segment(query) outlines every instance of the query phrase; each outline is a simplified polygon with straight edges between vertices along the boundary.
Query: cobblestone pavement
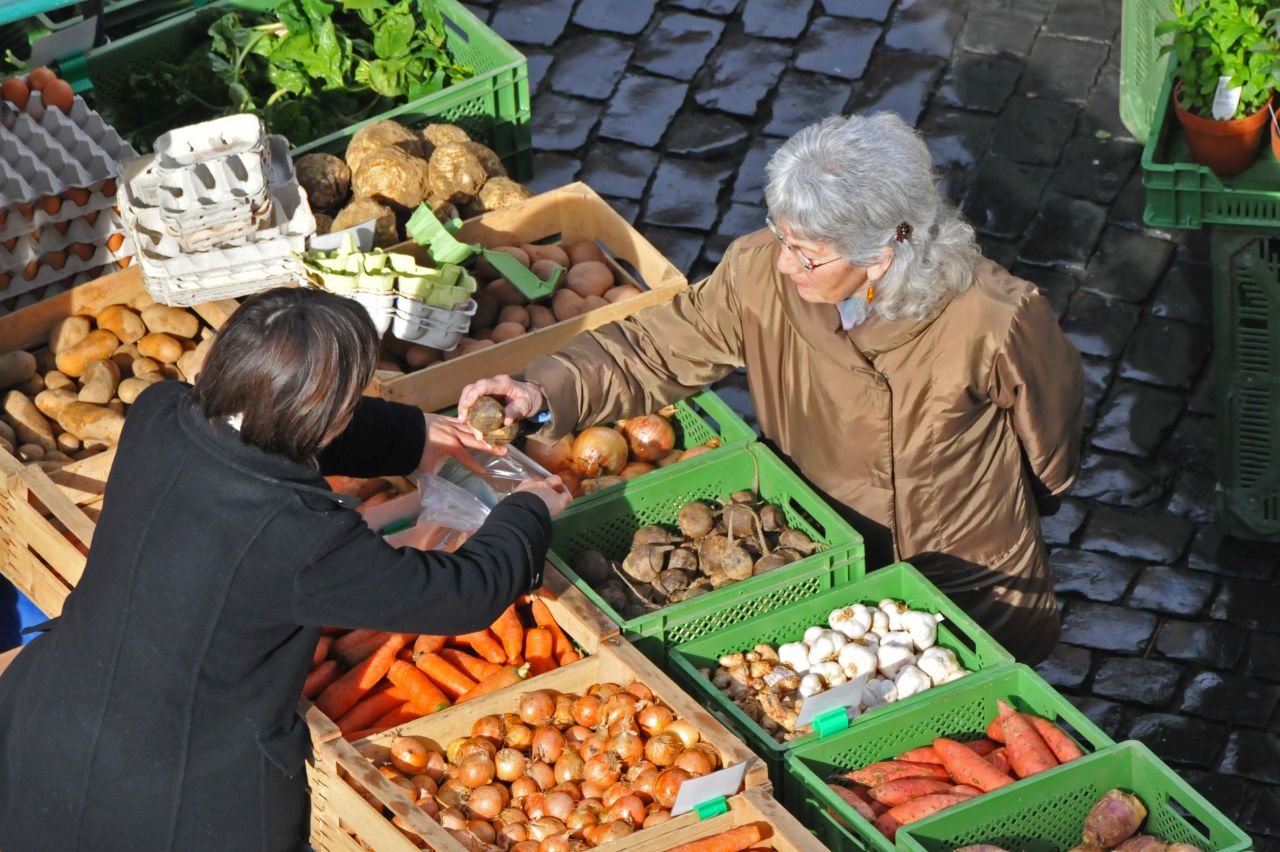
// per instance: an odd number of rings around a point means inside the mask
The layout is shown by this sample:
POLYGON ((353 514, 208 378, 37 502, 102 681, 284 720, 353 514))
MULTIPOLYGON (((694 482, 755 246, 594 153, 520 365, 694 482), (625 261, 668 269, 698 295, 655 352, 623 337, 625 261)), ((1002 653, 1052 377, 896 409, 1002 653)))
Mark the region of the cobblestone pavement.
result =
MULTIPOLYGON (((1085 454, 1079 479, 1061 512, 1044 523, 1064 617, 1063 642, 1039 671, 1115 737, 1142 739, 1258 839, 1256 848, 1280 850, 1280 594, 1277 549, 1222 540, 1213 528, 1214 438, 1209 368, 1211 295, 1204 235, 1153 231, 1142 226, 1143 193, 1137 167, 1141 149, 1117 118, 1121 0, 745 0, 474 0, 476 12, 528 54, 533 100, 536 189, 585 179, 695 280, 710 271, 731 239, 763 224, 762 165, 787 134, 830 113, 890 109, 916 125, 927 138, 949 193, 980 230, 986 254, 1040 286, 1083 355, 1087 381, 1085 454)), ((738 409, 751 411, 744 382, 734 376, 718 387, 738 409)))

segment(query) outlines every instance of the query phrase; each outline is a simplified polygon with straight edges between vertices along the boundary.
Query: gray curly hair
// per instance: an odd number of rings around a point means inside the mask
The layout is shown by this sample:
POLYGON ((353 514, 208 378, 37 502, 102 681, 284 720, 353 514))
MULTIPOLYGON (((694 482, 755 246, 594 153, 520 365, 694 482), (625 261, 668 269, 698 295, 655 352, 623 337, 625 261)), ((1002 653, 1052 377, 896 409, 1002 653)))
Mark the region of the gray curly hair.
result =
POLYGON ((876 282, 875 311, 885 319, 924 319, 936 313, 952 297, 968 288, 979 253, 972 228, 939 193, 929 152, 919 135, 896 114, 882 112, 867 116, 833 116, 799 131, 783 144, 767 163, 766 201, 771 215, 786 222, 800 239, 831 243, 839 254, 855 266, 870 266, 881 260, 885 247, 892 246, 896 255, 881 280, 876 282), (895 237, 900 223, 910 224, 911 236, 899 242, 895 237))

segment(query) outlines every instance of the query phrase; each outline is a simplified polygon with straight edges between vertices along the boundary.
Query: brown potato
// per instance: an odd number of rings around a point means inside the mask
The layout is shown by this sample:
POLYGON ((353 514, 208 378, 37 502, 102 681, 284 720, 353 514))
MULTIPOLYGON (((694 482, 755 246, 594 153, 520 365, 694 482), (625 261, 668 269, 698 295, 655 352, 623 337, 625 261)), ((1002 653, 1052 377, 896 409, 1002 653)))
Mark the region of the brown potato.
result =
POLYGON ((547 259, 535 260, 531 266, 531 270, 540 280, 545 281, 549 280, 554 275, 558 269, 564 269, 564 267, 554 261, 547 259))
POLYGON ((570 264, 569 255, 558 245, 542 245, 527 243, 519 247, 526 252, 533 263, 540 260, 549 260, 554 262, 558 265, 567 268, 570 264))
POLYGON ((78 401, 101 405, 105 405, 116 396, 116 389, 120 382, 121 371, 112 360, 98 360, 89 365, 82 378, 83 383, 78 395, 78 401))
POLYGON ((478 307, 472 318, 471 329, 488 328, 492 326, 496 320, 501 307, 494 296, 482 290, 473 297, 478 307))
POLYGON ((604 298, 608 301, 612 303, 625 300, 640 295, 642 291, 632 285, 624 284, 612 288, 604 294, 604 298))
MULTIPOLYGON (((147 333, 148 327, 141 316, 126 306, 120 305, 112 305, 105 308, 98 314, 97 321, 98 327, 106 329, 112 332, 124 343, 133 343, 147 333)), ((164 306, 154 305, 149 307, 145 310, 164 306)))
POLYGON ((52 370, 45 373, 44 377, 46 389, 57 389, 74 388, 75 384, 74 380, 57 370, 52 370))
POLYGON ((587 261, 605 262, 605 254, 593 241, 585 240, 566 244, 565 248, 571 264, 575 265, 587 261))
POLYGON ((336 215, 331 230, 338 231, 355 226, 370 220, 375 220, 374 247, 388 247, 400 242, 398 227, 395 214, 389 207, 372 199, 359 198, 353 200, 336 215))
POLYGON ((79 378, 93 361, 110 358, 119 345, 119 340, 110 330, 98 329, 91 332, 76 345, 57 354, 56 363, 58 370, 68 376, 75 378, 79 378))
POLYGON ((352 136, 345 153, 346 164, 353 174, 359 169, 368 155, 385 146, 393 146, 413 156, 424 157, 424 147, 420 138, 410 130, 397 122, 389 120, 375 122, 359 130, 352 136))
POLYGON ((59 425, 82 441, 94 440, 117 444, 125 419, 122 413, 108 406, 95 405, 77 401, 66 404, 61 411, 58 420, 59 425))
POLYGON ((132 405, 143 391, 150 386, 164 380, 164 376, 158 371, 154 371, 126 379, 120 383, 117 391, 122 402, 128 405, 132 405))
POLYGON ((213 338, 207 338, 192 349, 184 352, 177 361, 176 365, 183 379, 189 383, 194 383, 202 369, 204 363, 213 344, 213 338))
POLYGON ((49 337, 49 348, 55 355, 70 349, 78 344, 86 338, 92 329, 92 325, 89 317, 77 316, 70 316, 58 321, 51 329, 49 337))
POLYGON ((516 338, 524 334, 526 329, 523 325, 515 322, 502 322, 495 326, 492 330, 490 337, 495 343, 499 343, 516 338))
POLYGON ((59 433, 56 437, 56 441, 57 449, 64 453, 74 453, 81 449, 82 444, 78 438, 66 431, 59 433))
POLYGON ((470 339, 475 340, 492 341, 493 337, 493 328, 486 328, 474 331, 470 335, 470 339))
POLYGON ((0 355, 0 388, 9 387, 26 381, 35 375, 37 366, 35 356, 25 351, 12 351, 0 355))
POLYGON ((34 402, 39 412, 49 418, 56 420, 64 407, 71 402, 78 401, 78 395, 74 390, 64 389, 57 390, 47 390, 37 395, 34 402))
POLYGON ((562 321, 579 315, 583 310, 583 299, 567 288, 560 288, 552 295, 552 310, 557 320, 562 321))
POLYGON ((497 324, 510 323, 518 323, 522 328, 527 329, 530 324, 530 318, 529 309, 523 306, 515 305, 509 305, 502 308, 498 315, 497 320, 497 324))
POLYGON ((149 332, 166 334, 179 338, 194 339, 200 330, 199 319, 189 311, 157 304, 144 309, 140 315, 149 332))
POLYGON ((312 212, 316 222, 316 234, 324 235, 331 232, 334 219, 334 216, 321 212, 312 212))
POLYGON ((492 340, 475 340, 467 338, 463 338, 455 349, 449 352, 444 353, 444 360, 449 361, 476 351, 496 345, 492 340))
POLYGON ((145 357, 139 357, 132 362, 130 371, 133 377, 140 377, 146 374, 159 372, 161 368, 161 364, 153 358, 145 357))
POLYGON ((395 360, 388 358, 383 358, 378 361, 376 367, 376 371, 403 374, 404 372, 403 366, 395 360))
POLYGON ((566 276, 566 285, 576 293, 584 298, 588 296, 604 296, 607 291, 612 288, 614 279, 612 271, 603 263, 595 261, 585 261, 572 266, 566 276))
POLYGON ((557 320, 551 308, 543 305, 530 305, 528 311, 531 329, 535 330, 547 327, 554 324, 557 320))
POLYGON ((602 297, 593 295, 588 295, 583 300, 583 312, 594 310, 603 307, 607 307, 610 303, 602 297))
POLYGON ((33 396, 38 393, 46 389, 43 377, 39 373, 35 373, 31 377, 15 386, 14 387, 29 396, 33 396))
POLYGON ((330 209, 337 208, 344 204, 350 192, 352 175, 350 166, 340 158, 329 153, 309 153, 295 159, 294 166, 298 181, 307 194, 308 202, 313 209, 330 209))
POLYGON ((151 333, 140 339, 137 344, 140 354, 144 357, 149 357, 165 364, 174 364, 183 355, 183 347, 174 337, 163 333, 151 333))
POLYGON ((4 397, 3 412, 15 434, 17 444, 35 443, 47 450, 54 449, 56 445, 53 429, 32 400, 20 392, 11 390, 4 397))
POLYGON ((404 359, 408 367, 413 370, 419 370, 442 360, 444 353, 437 349, 417 344, 410 344, 405 352, 404 359))
POLYGON ((367 155, 353 175, 352 187, 355 198, 369 198, 405 209, 415 208, 426 198, 430 190, 427 162, 394 146, 384 146, 367 155))
POLYGON ((156 303, 154 298, 145 290, 131 297, 126 304, 131 309, 137 313, 149 306, 156 303))
POLYGON ((528 305, 528 299, 513 285, 505 279, 499 278, 487 284, 483 292, 495 300, 500 307, 511 305, 528 305))

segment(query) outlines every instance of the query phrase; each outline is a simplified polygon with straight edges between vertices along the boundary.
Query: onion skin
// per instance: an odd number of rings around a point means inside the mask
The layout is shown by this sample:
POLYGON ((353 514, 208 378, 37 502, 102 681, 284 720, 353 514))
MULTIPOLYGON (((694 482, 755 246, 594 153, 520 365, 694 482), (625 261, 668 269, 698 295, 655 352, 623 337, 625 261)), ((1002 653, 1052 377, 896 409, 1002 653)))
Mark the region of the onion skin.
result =
POLYGON ((572 449, 572 468, 581 478, 592 478, 601 476, 618 474, 627 463, 628 447, 626 439, 617 431, 609 427, 593 426, 584 430, 575 438, 572 449))
POLYGON ((572 457, 573 435, 566 435, 552 443, 533 435, 525 439, 524 451, 529 457, 552 473, 556 474, 571 467, 572 457))
POLYGON ((683 719, 677 719, 668 726, 664 733, 671 733, 680 738, 683 748, 691 748, 697 744, 700 740, 700 735, 696 728, 689 722, 683 719))
POLYGON ((675 441, 674 431, 667 419, 657 414, 649 414, 628 419, 623 425, 622 429, 632 456, 639 461, 655 462, 667 455, 674 449, 675 441))
POLYGON ((687 771, 676 768, 672 768, 664 771, 656 780, 654 790, 654 801, 664 808, 669 809, 674 805, 679 786, 691 777, 687 771))
POLYGON ((536 729, 550 723, 555 711, 555 698, 545 690, 536 690, 521 695, 519 702, 519 715, 523 723, 536 729))

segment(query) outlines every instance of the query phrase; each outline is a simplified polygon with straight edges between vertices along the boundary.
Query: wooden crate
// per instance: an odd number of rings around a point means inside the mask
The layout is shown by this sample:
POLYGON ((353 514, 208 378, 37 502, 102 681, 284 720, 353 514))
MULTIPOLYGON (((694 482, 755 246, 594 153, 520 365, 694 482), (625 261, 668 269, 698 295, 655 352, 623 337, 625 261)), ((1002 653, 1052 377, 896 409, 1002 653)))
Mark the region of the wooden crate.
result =
MULTIPOLYGON (((456 406, 461 390, 471 382, 494 375, 520 372, 535 358, 561 349, 576 335, 630 315, 646 307, 667 302, 688 285, 686 279, 663 255, 586 184, 578 182, 535 196, 515 206, 468 220, 457 236, 464 241, 494 247, 558 238, 568 241, 596 240, 607 249, 606 254, 623 261, 631 268, 609 261, 620 281, 630 282, 644 291, 639 296, 601 308, 481 350, 404 375, 381 373, 376 381, 376 392, 385 398, 418 406, 432 412, 456 406)), ((425 263, 429 256, 424 248, 408 241, 390 249, 413 256, 425 263)))
MULTIPOLYGON (((362 849, 345 828, 378 852, 411 852, 418 847, 339 776, 339 768, 370 791, 392 815, 399 816, 433 849, 439 852, 463 852, 464 847, 416 806, 334 730, 313 707, 304 714, 313 735, 314 761, 307 769, 312 785, 312 844, 318 852, 362 849)), ((386 744, 399 734, 426 736, 443 746, 459 736, 469 736, 474 720, 484 715, 514 711, 520 693, 536 688, 578 693, 594 682, 643 682, 680 717, 690 720, 719 751, 726 766, 747 762, 745 788, 768 786, 767 770, 762 761, 619 635, 601 640, 598 652, 570 665, 468 703, 465 707, 451 708, 374 736, 373 743, 386 744)), ((641 848, 634 845, 697 824, 698 817, 692 812, 600 849, 641 848)))
POLYGON ((762 822, 767 823, 772 830, 771 836, 755 846, 755 849, 767 848, 787 852, 824 852, 828 848, 820 842, 793 816, 776 801, 768 788, 760 787, 746 790, 740 795, 729 800, 730 808, 729 812, 689 825, 674 826, 675 820, 652 829, 655 834, 653 838, 642 837, 636 842, 627 846, 628 852, 662 852, 748 824, 762 822))

